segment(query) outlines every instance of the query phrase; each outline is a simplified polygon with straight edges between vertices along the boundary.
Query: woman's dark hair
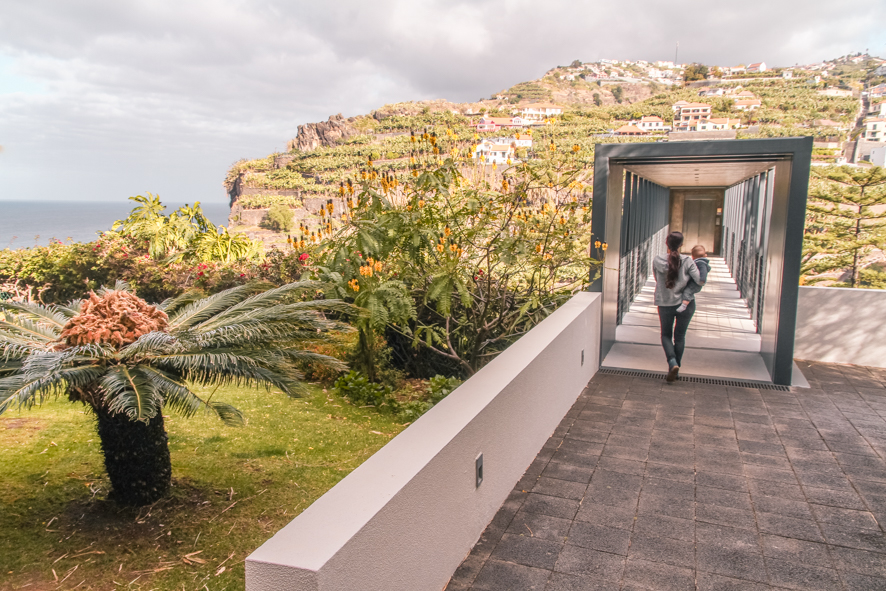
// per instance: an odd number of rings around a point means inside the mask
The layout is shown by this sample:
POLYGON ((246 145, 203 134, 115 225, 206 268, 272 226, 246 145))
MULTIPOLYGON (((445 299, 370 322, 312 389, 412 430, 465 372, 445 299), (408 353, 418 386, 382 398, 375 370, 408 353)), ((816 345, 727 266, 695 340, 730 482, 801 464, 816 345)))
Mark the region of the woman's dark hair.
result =
POLYGON ((683 243, 684 239, 683 234, 675 231, 668 234, 666 240, 666 244, 668 251, 668 267, 665 286, 669 289, 674 289, 678 273, 682 261, 679 250, 683 243))

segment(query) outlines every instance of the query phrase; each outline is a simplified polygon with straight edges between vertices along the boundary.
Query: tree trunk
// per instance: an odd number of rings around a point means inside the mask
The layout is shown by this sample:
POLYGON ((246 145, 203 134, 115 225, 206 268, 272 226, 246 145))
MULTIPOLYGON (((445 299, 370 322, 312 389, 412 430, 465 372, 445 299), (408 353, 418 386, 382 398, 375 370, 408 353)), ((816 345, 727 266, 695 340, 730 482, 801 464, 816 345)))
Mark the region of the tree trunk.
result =
POLYGON ((171 461, 162 413, 158 414, 147 422, 131 420, 125 413, 110 414, 106 408, 97 408, 96 412, 98 433, 100 437, 105 466, 112 485, 111 498, 120 504, 138 506, 150 504, 166 496, 171 484, 171 461))
MULTIPOLYGON (((855 246, 853 250, 852 278, 851 285, 852 289, 858 287, 859 273, 858 265, 859 263, 859 251, 858 242, 860 238, 862 228, 861 227, 862 206, 858 205, 858 218, 856 219, 855 236, 855 246)), ((862 189, 861 195, 864 196, 864 190, 862 189)))

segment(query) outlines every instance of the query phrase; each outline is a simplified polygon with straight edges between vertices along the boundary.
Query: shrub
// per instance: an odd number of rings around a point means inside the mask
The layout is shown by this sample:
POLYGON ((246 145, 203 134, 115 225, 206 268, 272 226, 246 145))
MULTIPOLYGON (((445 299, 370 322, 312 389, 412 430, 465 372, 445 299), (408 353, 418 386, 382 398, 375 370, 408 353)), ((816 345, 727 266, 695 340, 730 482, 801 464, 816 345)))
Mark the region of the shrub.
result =
POLYGON ((267 227, 277 232, 287 233, 291 231, 294 225, 293 216, 293 211, 285 205, 277 203, 272 205, 267 214, 265 223, 267 227))
MULTIPOLYGON (((322 342, 305 344, 305 349, 314 353, 345 360, 355 347, 355 332, 343 332, 322 342)), ((342 376, 342 372, 335 368, 329 367, 321 363, 316 363, 310 358, 297 363, 298 370, 302 372, 305 380, 327 384, 333 384, 338 377, 342 376)))
POLYGON ((298 280, 304 272, 306 260, 303 253, 270 248, 262 261, 202 262, 168 262, 155 260, 149 255, 147 242, 108 233, 95 242, 67 244, 53 242, 47 246, 13 250, 7 249, 0 250, 0 284, 17 285, 17 291, 31 293, 31 299, 48 303, 65 303, 103 285, 113 284, 118 280, 126 281, 140 297, 150 302, 160 302, 192 288, 210 294, 258 279, 281 285, 298 280))
POLYGON ((882 289, 886 290, 886 270, 876 267, 873 264, 871 267, 861 270, 860 275, 860 287, 876 289, 882 289))
POLYGON ((353 370, 337 379, 334 386, 339 394, 359 406, 387 407, 394 411, 398 410, 399 405, 393 395, 393 390, 390 386, 373 383, 365 376, 353 370))
MULTIPOLYGON (((325 232, 318 256, 318 278, 335 285, 338 296, 367 311, 354 322, 358 331, 358 352, 350 366, 365 372, 370 381, 379 381, 383 347, 379 346, 378 337, 397 332, 401 337, 386 340, 395 347, 396 361, 410 359, 405 344, 421 358, 434 357, 455 367, 453 372, 442 369, 417 375, 434 375, 438 373, 470 375, 558 307, 586 284, 597 262, 590 257, 590 213, 583 167, 587 153, 576 143, 558 149, 543 148, 549 156, 510 168, 503 179, 494 181, 461 173, 454 159, 441 165, 428 157, 425 171, 402 180, 386 175, 368 179, 348 205, 347 217, 340 230, 325 232)), ((423 137, 418 149, 433 153, 423 137)))
POLYGON ((430 379, 427 389, 428 396, 430 401, 435 404, 440 401, 461 385, 462 381, 453 377, 446 377, 441 375, 437 375, 430 379))

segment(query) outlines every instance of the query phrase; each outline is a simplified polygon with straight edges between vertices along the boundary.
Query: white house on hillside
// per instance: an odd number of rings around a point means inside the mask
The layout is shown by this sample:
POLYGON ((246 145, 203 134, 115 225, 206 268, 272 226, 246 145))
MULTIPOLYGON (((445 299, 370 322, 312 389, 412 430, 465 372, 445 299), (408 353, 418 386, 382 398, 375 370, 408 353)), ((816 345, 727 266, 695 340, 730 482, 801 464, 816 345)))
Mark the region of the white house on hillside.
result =
MULTIPOLYGON (((514 148, 508 143, 501 143, 496 137, 496 141, 484 140, 474 147, 473 156, 475 160, 482 158, 486 164, 507 164, 508 160, 513 158, 514 152, 514 148)), ((506 141, 502 139, 501 142, 506 141)))
POLYGON ((657 116, 644 116, 638 121, 631 123, 634 125, 644 131, 648 131, 652 132, 659 131, 664 131, 668 128, 665 127, 663 119, 657 116))
POLYGON ((875 118, 870 118, 865 120, 865 129, 862 138, 868 141, 886 142, 886 118, 877 117, 875 118))
POLYGON ((520 112, 523 118, 530 121, 536 121, 543 120, 550 117, 562 115, 564 109, 559 105, 548 103, 532 103, 521 107, 520 112))
POLYGON ((689 131, 716 131, 734 129, 739 128, 741 121, 740 119, 721 118, 710 118, 712 119, 693 121, 687 129, 689 131))
POLYGON ((751 73, 752 72, 766 72, 767 68, 765 62, 760 62, 758 63, 754 63, 747 66, 747 72, 751 73))
POLYGON ((879 117, 881 118, 886 117, 886 99, 882 100, 874 101, 873 100, 867 112, 867 117, 879 117))
POLYGON ((615 134, 621 136, 640 136, 648 134, 650 132, 645 131, 634 125, 627 124, 622 126, 614 131, 615 134))
POLYGON ((675 131, 684 130, 694 121, 711 119, 711 105, 703 103, 694 103, 680 100, 671 107, 674 109, 674 122, 673 127, 675 131))
POLYGON ((522 128, 528 126, 530 122, 518 116, 513 118, 501 117, 482 117, 477 124, 473 124, 478 132, 493 132, 504 128, 507 129, 522 128))
POLYGON ((868 89, 868 94, 871 99, 880 98, 886 96, 886 83, 883 83, 868 89))
POLYGON ((496 141, 500 143, 507 143, 516 148, 531 148, 533 144, 532 136, 525 133, 517 133, 514 137, 500 138, 496 141))
POLYGON ((734 104, 735 109, 740 110, 748 110, 752 111, 757 109, 761 107, 762 103, 759 99, 743 99, 741 100, 736 100, 734 104))

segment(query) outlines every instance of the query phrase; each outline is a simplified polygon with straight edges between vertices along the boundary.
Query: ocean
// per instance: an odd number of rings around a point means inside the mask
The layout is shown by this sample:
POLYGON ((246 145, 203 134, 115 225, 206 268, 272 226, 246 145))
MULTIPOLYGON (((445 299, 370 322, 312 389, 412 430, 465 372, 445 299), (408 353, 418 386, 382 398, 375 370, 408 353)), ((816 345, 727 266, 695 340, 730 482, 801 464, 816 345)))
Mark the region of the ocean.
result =
MULTIPOLYGON (((0 249, 9 248, 16 249, 48 244, 53 237, 67 243, 69 238, 76 242, 89 242, 97 239, 97 232, 109 230, 116 220, 124 219, 136 204, 128 200, 119 202, 77 201, 0 201, 0 249)), ((211 202, 201 202, 202 211, 214 224, 227 226, 230 209, 227 203, 211 202)), ((185 203, 164 203, 167 215, 185 203)))

